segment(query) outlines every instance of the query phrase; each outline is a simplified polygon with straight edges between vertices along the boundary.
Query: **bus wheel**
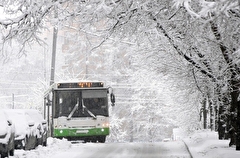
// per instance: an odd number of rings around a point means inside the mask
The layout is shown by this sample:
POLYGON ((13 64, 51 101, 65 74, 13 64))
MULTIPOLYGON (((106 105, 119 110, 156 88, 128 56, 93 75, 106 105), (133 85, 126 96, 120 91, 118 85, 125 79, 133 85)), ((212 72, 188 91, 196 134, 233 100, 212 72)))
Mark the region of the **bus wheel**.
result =
POLYGON ((97 141, 97 138, 92 138, 91 142, 94 143, 98 142, 97 141))
POLYGON ((98 138, 98 142, 103 143, 105 143, 106 139, 106 136, 101 136, 98 138))
POLYGON ((14 148, 10 150, 9 153, 10 156, 14 156, 14 148))
POLYGON ((84 138, 83 143, 87 143, 91 141, 89 139, 85 139, 84 138))
POLYGON ((43 142, 43 146, 45 146, 46 148, 47 144, 47 140, 43 142))

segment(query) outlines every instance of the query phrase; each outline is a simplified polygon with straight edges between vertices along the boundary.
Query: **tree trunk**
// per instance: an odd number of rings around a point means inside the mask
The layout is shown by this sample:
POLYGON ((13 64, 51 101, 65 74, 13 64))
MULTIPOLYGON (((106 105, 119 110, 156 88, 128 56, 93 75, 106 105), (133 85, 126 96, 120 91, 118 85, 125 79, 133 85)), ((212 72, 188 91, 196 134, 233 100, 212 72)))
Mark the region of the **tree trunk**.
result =
POLYGON ((240 133, 240 127, 239 108, 239 103, 238 99, 239 93, 238 87, 235 85, 239 85, 237 84, 239 83, 232 78, 231 84, 232 90, 231 95, 231 99, 230 116, 230 124, 229 135, 231 139, 229 145, 229 146, 236 145, 236 150, 240 150, 240 137, 236 134, 240 133))
POLYGON ((225 46, 221 37, 221 35, 218 29, 218 26, 214 21, 210 21, 211 29, 217 41, 222 54, 225 60, 229 67, 229 71, 231 75, 231 78, 229 82, 229 87, 231 91, 230 94, 231 98, 230 115, 229 122, 230 128, 228 132, 231 139, 229 145, 229 146, 234 145, 236 145, 236 150, 240 150, 240 135, 237 136, 236 133, 239 134, 240 134, 240 121, 239 114, 240 116, 238 105, 239 88, 238 88, 240 81, 236 79, 238 78, 237 77, 240 72, 238 67, 235 63, 234 65, 232 59, 232 54, 234 49, 230 49, 226 46, 225 46), (237 117, 236 115, 237 113, 237 117))
POLYGON ((211 100, 209 98, 209 102, 208 100, 209 104, 210 118, 210 127, 211 131, 214 131, 214 115, 213 104, 211 100))
POLYGON ((223 107, 222 103, 220 103, 219 110, 218 109, 219 113, 218 116, 219 114, 218 121, 218 131, 219 139, 222 140, 225 138, 225 120, 224 122, 225 118, 223 112, 223 107))
POLYGON ((206 129, 207 129, 207 107, 206 109, 207 100, 208 99, 204 98, 203 103, 203 128, 206 129))
POLYGON ((219 120, 218 122, 219 116, 219 107, 218 109, 219 105, 216 105, 219 103, 215 102, 214 103, 215 107, 214 105, 215 116, 214 119, 215 125, 214 123, 215 127, 215 131, 218 131, 218 126, 219 122, 218 124, 219 120))
POLYGON ((228 93, 221 93, 223 94, 219 94, 219 100, 218 117, 218 129, 219 139, 224 139, 226 140, 230 138, 229 133, 230 128, 231 130, 231 124, 232 124, 229 107, 231 107, 231 95, 228 93))
POLYGON ((238 101, 237 106, 237 127, 236 132, 237 130, 236 135, 236 150, 240 150, 240 101, 238 101))

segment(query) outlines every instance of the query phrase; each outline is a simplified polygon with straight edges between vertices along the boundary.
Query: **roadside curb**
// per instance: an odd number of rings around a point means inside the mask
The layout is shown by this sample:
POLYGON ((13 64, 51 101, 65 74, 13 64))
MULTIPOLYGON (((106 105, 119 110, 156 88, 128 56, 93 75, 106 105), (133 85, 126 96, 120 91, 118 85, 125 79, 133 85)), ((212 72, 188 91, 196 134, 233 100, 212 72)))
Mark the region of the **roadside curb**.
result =
POLYGON ((188 145, 187 144, 184 140, 181 141, 184 143, 186 147, 188 152, 189 152, 190 156, 190 158, 194 158, 193 157, 188 145))

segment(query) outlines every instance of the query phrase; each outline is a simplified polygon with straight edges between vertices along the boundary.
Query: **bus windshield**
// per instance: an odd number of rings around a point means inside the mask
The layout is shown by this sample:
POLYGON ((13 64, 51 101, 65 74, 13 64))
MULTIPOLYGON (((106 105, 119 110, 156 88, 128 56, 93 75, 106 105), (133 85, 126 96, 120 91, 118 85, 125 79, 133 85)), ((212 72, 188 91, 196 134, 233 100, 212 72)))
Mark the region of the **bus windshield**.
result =
POLYGON ((63 116, 70 118, 79 117, 94 117, 94 119, 97 115, 108 116, 109 116, 108 109, 107 90, 63 90, 61 91, 56 91, 55 96, 54 116, 55 118, 63 116))

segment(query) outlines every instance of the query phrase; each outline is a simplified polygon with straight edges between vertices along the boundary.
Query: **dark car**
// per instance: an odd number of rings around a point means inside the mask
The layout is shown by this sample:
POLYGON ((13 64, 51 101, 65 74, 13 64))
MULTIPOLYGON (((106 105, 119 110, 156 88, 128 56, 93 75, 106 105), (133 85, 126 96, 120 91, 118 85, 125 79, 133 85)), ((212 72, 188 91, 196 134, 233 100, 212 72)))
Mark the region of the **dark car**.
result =
POLYGON ((10 121, 4 111, 0 111, 0 152, 1 158, 8 157, 9 155, 12 156, 14 155, 14 146, 15 130, 14 126, 11 120, 10 121))
POLYGON ((15 145, 15 149, 22 149, 27 150, 34 149, 37 145, 37 138, 38 138, 35 126, 35 123, 33 119, 22 110, 14 109, 6 109, 8 110, 4 110, 8 116, 13 122, 15 125, 15 137, 14 141, 15 145))
POLYGON ((40 112, 40 111, 32 109, 26 109, 22 110, 24 111, 26 115, 27 115, 33 120, 35 124, 34 125, 36 130, 37 136, 37 145, 41 145, 46 146, 47 144, 47 121, 45 120, 44 119, 41 113, 40 112))

